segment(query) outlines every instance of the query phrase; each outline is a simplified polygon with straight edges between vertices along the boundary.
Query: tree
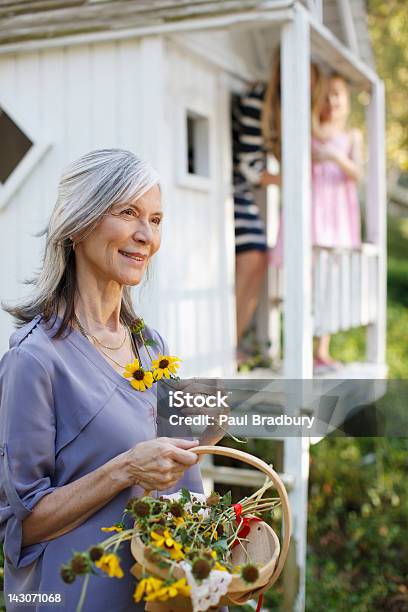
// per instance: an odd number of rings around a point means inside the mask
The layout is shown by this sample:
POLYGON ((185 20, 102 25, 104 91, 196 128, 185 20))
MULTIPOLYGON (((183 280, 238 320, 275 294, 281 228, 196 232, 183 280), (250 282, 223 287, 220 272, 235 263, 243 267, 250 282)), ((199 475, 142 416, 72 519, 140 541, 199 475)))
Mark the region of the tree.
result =
POLYGON ((367 0, 368 22, 378 73, 385 83, 387 107, 387 158, 390 166, 395 166, 402 170, 408 171, 408 107, 407 103, 408 85, 408 14, 406 0, 367 0))

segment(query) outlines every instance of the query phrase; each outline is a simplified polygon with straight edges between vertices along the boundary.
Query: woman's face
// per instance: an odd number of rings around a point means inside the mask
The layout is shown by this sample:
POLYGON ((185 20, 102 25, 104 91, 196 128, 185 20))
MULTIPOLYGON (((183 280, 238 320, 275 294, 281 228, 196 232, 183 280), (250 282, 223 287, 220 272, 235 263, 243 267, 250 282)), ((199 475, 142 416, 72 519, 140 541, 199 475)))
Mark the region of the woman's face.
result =
POLYGON ((327 96, 327 109, 332 120, 341 119, 346 118, 349 112, 349 97, 347 85, 342 78, 333 78, 329 80, 327 96))
POLYGON ((162 218, 161 195, 159 187, 154 186, 138 199, 121 204, 114 205, 90 235, 78 243, 76 250, 77 266, 84 264, 86 269, 102 281, 114 281, 121 285, 135 286, 140 283, 146 270, 149 261, 159 248, 161 240, 161 222, 162 218))

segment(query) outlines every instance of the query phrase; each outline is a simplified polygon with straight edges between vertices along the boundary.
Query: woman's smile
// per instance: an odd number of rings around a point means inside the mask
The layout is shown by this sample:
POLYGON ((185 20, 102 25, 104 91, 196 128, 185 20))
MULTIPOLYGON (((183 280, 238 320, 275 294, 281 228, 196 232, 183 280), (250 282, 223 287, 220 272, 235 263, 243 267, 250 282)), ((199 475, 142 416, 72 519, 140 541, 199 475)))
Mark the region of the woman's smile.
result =
POLYGON ((139 252, 120 250, 119 251, 120 255, 133 262, 138 265, 143 265, 146 261, 148 256, 139 252))

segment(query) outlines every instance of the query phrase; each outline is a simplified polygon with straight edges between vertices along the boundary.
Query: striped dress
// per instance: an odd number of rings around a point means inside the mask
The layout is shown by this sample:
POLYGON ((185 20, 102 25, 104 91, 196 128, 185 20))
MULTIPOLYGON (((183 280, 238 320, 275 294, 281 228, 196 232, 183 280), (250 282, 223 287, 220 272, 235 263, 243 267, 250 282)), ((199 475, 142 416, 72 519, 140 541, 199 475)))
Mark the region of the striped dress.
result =
POLYGON ((263 101, 265 93, 265 85, 257 83, 243 96, 234 96, 232 103, 233 166, 234 203, 235 237, 236 254, 247 251, 254 250, 266 251, 267 247, 266 233, 264 224, 260 216, 260 212, 255 200, 252 188, 259 185, 262 173, 266 168, 266 157, 263 145, 261 126, 261 116, 263 101))

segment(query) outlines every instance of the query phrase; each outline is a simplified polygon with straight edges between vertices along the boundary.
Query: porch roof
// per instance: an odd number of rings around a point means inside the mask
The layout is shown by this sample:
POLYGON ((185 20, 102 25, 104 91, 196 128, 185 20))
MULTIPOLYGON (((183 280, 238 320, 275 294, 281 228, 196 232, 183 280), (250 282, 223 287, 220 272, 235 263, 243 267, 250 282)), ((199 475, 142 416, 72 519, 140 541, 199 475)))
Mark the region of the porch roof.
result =
MULTIPOLYGON (((110 32, 177 23, 177 22, 237 14, 243 12, 271 11, 292 7, 296 0, 125 0, 0 0, 0 45, 26 41, 32 41, 84 34, 110 32)), ((367 64, 372 66, 372 53, 366 21, 365 0, 350 0, 349 4, 360 56, 367 64)), ((338 0, 323 0, 323 22, 339 40, 347 45, 347 38, 338 0)), ((310 5, 310 1, 305 0, 303 4, 310 5)))

